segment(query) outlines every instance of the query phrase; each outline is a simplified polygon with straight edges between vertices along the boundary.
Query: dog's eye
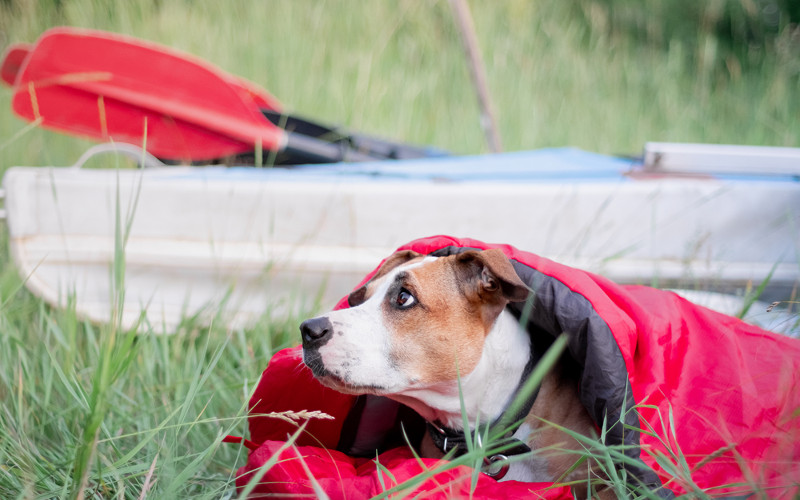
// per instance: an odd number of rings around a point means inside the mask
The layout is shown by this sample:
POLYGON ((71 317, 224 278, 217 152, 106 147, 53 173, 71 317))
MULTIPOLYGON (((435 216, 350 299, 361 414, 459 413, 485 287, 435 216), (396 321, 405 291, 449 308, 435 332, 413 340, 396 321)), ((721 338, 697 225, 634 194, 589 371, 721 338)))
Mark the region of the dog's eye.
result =
POLYGON ((402 288, 399 292, 395 300, 397 306, 404 309, 411 307, 417 303, 416 299, 406 288, 402 288))

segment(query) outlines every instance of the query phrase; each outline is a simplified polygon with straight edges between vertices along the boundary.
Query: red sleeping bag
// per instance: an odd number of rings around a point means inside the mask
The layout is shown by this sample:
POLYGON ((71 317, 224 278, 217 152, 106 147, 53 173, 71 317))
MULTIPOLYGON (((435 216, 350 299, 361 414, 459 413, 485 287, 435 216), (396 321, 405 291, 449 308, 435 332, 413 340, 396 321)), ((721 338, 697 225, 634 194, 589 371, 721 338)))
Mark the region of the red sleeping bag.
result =
MULTIPOLYGON (((587 272, 574 269, 505 245, 491 245, 473 240, 439 236, 414 241, 400 248, 443 257, 469 249, 499 248, 511 259, 517 273, 536 293, 527 327, 531 335, 552 338, 566 332, 569 352, 581 368, 581 401, 600 428, 607 421, 606 445, 623 445, 629 459, 625 465, 630 488, 647 488, 660 497, 703 491, 714 497, 747 495, 756 492, 772 498, 790 498, 800 493, 800 341, 772 333, 689 302, 672 293, 641 286, 622 286, 587 272)), ((386 440, 371 453, 352 456, 346 453, 364 432, 398 434, 396 422, 370 410, 385 403, 341 394, 319 385, 303 364, 300 347, 281 351, 272 358, 251 399, 249 456, 247 464, 238 471, 237 486, 241 489, 258 474, 263 474, 254 492, 271 496, 327 494, 331 498, 363 499, 381 494, 421 473, 435 469, 441 471, 413 485, 411 495, 426 498, 573 498, 567 486, 510 481, 498 482, 480 473, 473 484, 473 471, 464 465, 443 470, 447 462, 416 458, 402 439, 386 440), (305 410, 326 412, 333 420, 312 418, 292 446, 275 456, 298 427, 262 413, 305 410), (271 459, 277 463, 262 469, 271 459)), ((413 417, 402 425, 411 434, 413 417)), ((348 307, 344 298, 336 308, 348 307)))

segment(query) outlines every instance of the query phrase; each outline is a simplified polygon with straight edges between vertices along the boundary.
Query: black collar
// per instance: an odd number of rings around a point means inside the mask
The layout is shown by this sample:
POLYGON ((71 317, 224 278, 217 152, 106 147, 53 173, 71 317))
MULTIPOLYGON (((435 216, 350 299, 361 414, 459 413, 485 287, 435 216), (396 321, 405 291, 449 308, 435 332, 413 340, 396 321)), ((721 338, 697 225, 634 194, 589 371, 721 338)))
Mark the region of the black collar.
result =
MULTIPOLYGON (((488 433, 485 425, 478 427, 475 431, 471 431, 472 442, 481 447, 481 435, 495 435, 499 432, 505 431, 501 439, 492 443, 494 449, 499 451, 484 458, 484 473, 498 480, 506 475, 509 465, 506 457, 531 452, 530 447, 525 443, 512 437, 514 433, 530 411, 538 395, 539 390, 537 386, 513 414, 508 414, 508 406, 488 427, 488 433), (501 463, 493 466, 497 462, 501 463)), ((437 448, 445 454, 454 450, 454 458, 468 453, 467 436, 465 430, 455 430, 430 422, 426 422, 428 432, 437 448)), ((535 352, 533 339, 531 339, 530 356, 516 387, 510 401, 515 401, 520 395, 527 381, 540 358, 535 352)))

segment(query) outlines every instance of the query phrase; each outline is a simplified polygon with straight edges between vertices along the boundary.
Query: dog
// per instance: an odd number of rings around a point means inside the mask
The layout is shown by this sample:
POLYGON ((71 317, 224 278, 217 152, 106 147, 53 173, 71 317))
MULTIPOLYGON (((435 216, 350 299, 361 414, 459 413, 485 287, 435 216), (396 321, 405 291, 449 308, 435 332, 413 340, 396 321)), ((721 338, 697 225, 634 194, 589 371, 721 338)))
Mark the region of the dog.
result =
MULTIPOLYGON (((521 414, 507 415, 508 409, 530 375, 534 362, 531 336, 506 306, 510 303, 527 301, 533 291, 519 278, 510 261, 500 249, 470 250, 444 257, 425 256, 408 250, 391 255, 368 282, 348 296, 350 308, 334 311, 301 323, 304 362, 321 384, 346 394, 384 396, 410 407, 426 421, 429 429, 419 449, 422 457, 441 458, 455 446, 463 446, 464 435, 462 405, 473 432, 476 422, 518 424, 506 440, 512 452, 535 451, 519 461, 505 462, 497 479, 528 481, 571 481, 577 498, 586 498, 588 481, 604 479, 593 465, 575 465, 583 445, 560 428, 588 437, 597 436, 597 428, 578 398, 578 382, 566 360, 559 361, 543 380, 538 391, 526 397, 521 414)), ((596 492, 605 497, 611 492, 601 487, 596 492)))

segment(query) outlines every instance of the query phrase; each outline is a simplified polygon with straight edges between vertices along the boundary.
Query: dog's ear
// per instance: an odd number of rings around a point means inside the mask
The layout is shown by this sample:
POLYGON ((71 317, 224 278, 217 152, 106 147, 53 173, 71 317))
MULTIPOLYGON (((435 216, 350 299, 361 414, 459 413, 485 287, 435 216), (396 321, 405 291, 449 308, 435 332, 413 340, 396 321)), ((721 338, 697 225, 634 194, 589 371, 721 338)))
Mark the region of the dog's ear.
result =
POLYGON ((367 297, 368 288, 371 283, 385 275, 395 268, 423 255, 410 250, 396 252, 387 258, 372 278, 366 283, 351 293, 348 297, 348 306, 353 307, 361 304, 366 301, 367 297))
POLYGON ((479 296, 490 297, 501 295, 508 302, 521 302, 526 300, 533 291, 520 279, 506 255, 500 249, 489 249, 491 250, 477 251, 470 250, 461 253, 456 256, 457 267, 461 273, 466 273, 466 282, 477 282, 479 296))

